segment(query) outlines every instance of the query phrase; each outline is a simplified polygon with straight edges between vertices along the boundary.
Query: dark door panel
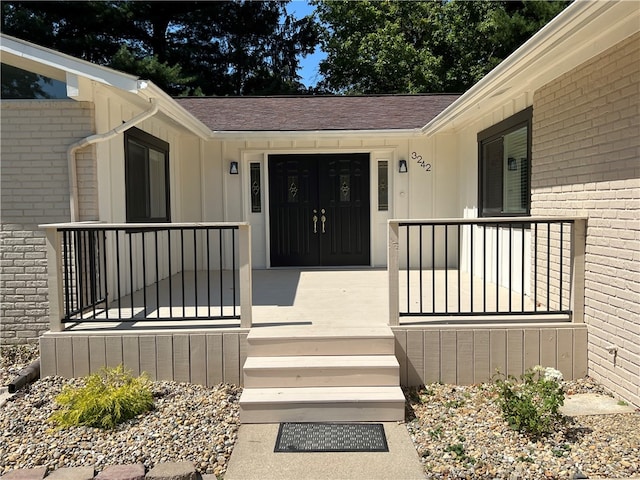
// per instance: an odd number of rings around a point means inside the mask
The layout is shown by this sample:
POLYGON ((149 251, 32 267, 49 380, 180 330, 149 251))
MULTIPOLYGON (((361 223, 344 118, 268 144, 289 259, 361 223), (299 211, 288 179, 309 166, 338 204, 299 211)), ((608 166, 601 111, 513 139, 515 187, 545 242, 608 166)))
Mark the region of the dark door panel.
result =
POLYGON ((317 203, 317 166, 310 162, 302 162, 291 156, 273 156, 269 158, 270 226, 271 258, 271 266, 299 265, 304 266, 319 265, 319 239, 313 232, 312 211, 317 203))
POLYGON ((370 264, 369 173, 369 154, 328 154, 324 155, 273 155, 269 157, 271 266, 307 266, 366 265, 370 264))

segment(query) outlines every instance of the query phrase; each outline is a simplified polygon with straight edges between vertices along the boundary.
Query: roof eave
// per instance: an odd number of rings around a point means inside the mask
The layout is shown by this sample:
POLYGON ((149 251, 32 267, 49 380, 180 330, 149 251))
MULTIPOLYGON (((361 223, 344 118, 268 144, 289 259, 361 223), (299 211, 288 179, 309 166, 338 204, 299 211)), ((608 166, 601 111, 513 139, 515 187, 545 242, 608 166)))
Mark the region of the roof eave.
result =
MULTIPOLYGON (((527 71, 540 67, 541 60, 556 51, 555 59, 575 53, 573 49, 567 48, 566 43, 588 27, 592 37, 598 33, 599 37, 603 37, 605 31, 614 31, 620 40, 631 31, 638 28, 638 10, 636 5, 635 12, 633 2, 595 2, 587 0, 576 0, 507 58, 421 129, 421 133, 429 136, 452 127, 454 121, 467 117, 473 118, 476 114, 482 114, 481 103, 487 104, 488 100, 505 101, 504 94, 508 93, 513 97, 528 89, 538 88, 549 80, 541 74, 538 78, 540 85, 533 85, 531 79, 517 83, 513 87, 509 85, 514 78, 521 77, 527 71), (619 24, 607 24, 611 17, 620 18, 619 24)), ((565 67, 567 71, 573 67, 567 62, 565 67)), ((600 53, 591 51, 591 56, 600 53)), ((605 47, 600 45, 602 51, 605 47)))
POLYGON ((412 129, 403 129, 339 130, 287 130, 257 131, 253 130, 247 131, 227 131, 213 130, 210 138, 215 139, 237 139, 250 137, 254 139, 272 139, 275 137, 312 137, 316 138, 320 137, 353 136, 374 136, 397 137, 420 136, 421 132, 420 128, 414 128, 412 129))
POLYGON ((0 34, 0 51, 6 54, 15 56, 26 62, 34 62, 72 74, 82 76, 99 83, 112 86, 130 93, 138 93, 138 77, 95 64, 69 55, 16 38, 2 34, 0 34))

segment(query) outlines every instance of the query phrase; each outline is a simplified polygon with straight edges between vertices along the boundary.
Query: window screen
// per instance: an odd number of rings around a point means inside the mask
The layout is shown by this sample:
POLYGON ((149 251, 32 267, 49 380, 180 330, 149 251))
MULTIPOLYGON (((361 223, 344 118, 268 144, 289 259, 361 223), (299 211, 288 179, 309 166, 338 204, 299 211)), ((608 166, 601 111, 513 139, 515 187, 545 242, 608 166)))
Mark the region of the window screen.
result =
POLYGON ((479 150, 479 215, 484 217, 499 216, 520 216, 529 214, 530 206, 530 181, 529 174, 531 135, 531 119, 532 109, 530 108, 478 134, 479 150))

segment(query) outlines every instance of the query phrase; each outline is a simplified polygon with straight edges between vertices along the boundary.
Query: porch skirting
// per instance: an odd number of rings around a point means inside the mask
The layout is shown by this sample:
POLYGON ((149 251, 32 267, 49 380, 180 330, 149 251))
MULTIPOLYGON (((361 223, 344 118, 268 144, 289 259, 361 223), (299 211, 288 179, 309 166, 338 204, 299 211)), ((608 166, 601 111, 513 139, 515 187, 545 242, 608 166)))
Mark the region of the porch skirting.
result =
POLYGON ((581 378, 587 375, 587 325, 580 323, 545 323, 543 324, 495 325, 470 324, 462 325, 421 325, 392 327, 396 343, 395 353, 400 365, 400 383, 404 386, 415 386, 437 382, 452 384, 466 385, 490 381, 497 372, 519 376, 527 369, 537 365, 556 368, 562 372, 565 380, 581 378))
MULTIPOLYGON (((540 324, 500 325, 475 324, 455 325, 417 325, 392 327, 395 338, 395 353, 400 366, 400 382, 404 387, 438 382, 463 385, 489 381, 496 371, 519 376, 528 368, 538 365, 554 367, 562 372, 566 380, 584 377, 587 373, 587 325, 575 323, 544 323, 540 324)), ((68 377, 80 377, 97 371, 104 366, 116 366, 122 364, 136 375, 144 371, 154 380, 170 380, 211 386, 222 382, 244 385, 243 368, 247 355, 247 336, 250 329, 236 329, 225 331, 187 330, 130 332, 122 331, 103 331, 47 332, 40 338, 41 376, 57 375, 68 377)))
POLYGON ((243 384, 242 367, 246 358, 246 339, 249 329, 236 329, 229 331, 195 330, 163 330, 136 332, 98 330, 69 332, 47 332, 40 338, 41 376, 57 375, 65 377, 80 377, 99 371, 102 367, 122 364, 135 375, 145 372, 154 380, 169 380, 211 386, 221 383, 243 384))

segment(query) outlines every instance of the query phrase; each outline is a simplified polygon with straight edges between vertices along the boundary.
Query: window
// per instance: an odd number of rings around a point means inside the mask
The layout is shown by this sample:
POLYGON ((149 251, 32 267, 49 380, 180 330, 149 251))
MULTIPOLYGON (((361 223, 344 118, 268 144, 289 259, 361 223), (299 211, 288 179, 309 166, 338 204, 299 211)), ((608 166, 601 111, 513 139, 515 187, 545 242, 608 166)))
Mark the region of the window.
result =
POLYGON ((169 144, 137 128, 131 128, 125 132, 125 173, 126 195, 126 210, 127 222, 170 222, 169 193, 169 144))
POLYGON ((479 215, 483 217, 504 216, 516 216, 529 215, 530 209, 530 187, 531 127, 532 109, 531 107, 483 131, 478 134, 479 154, 479 215))
POLYGON ((6 64, 2 63, 0 68, 1 90, 1 98, 6 99, 67 99, 66 83, 6 64))
POLYGON ((261 213, 261 176, 260 163, 256 163, 252 162, 250 165, 250 180, 251 202, 251 213, 261 213))
POLYGON ((389 191, 388 184, 388 160, 383 160, 378 162, 378 211, 388 211, 388 195, 389 191))

